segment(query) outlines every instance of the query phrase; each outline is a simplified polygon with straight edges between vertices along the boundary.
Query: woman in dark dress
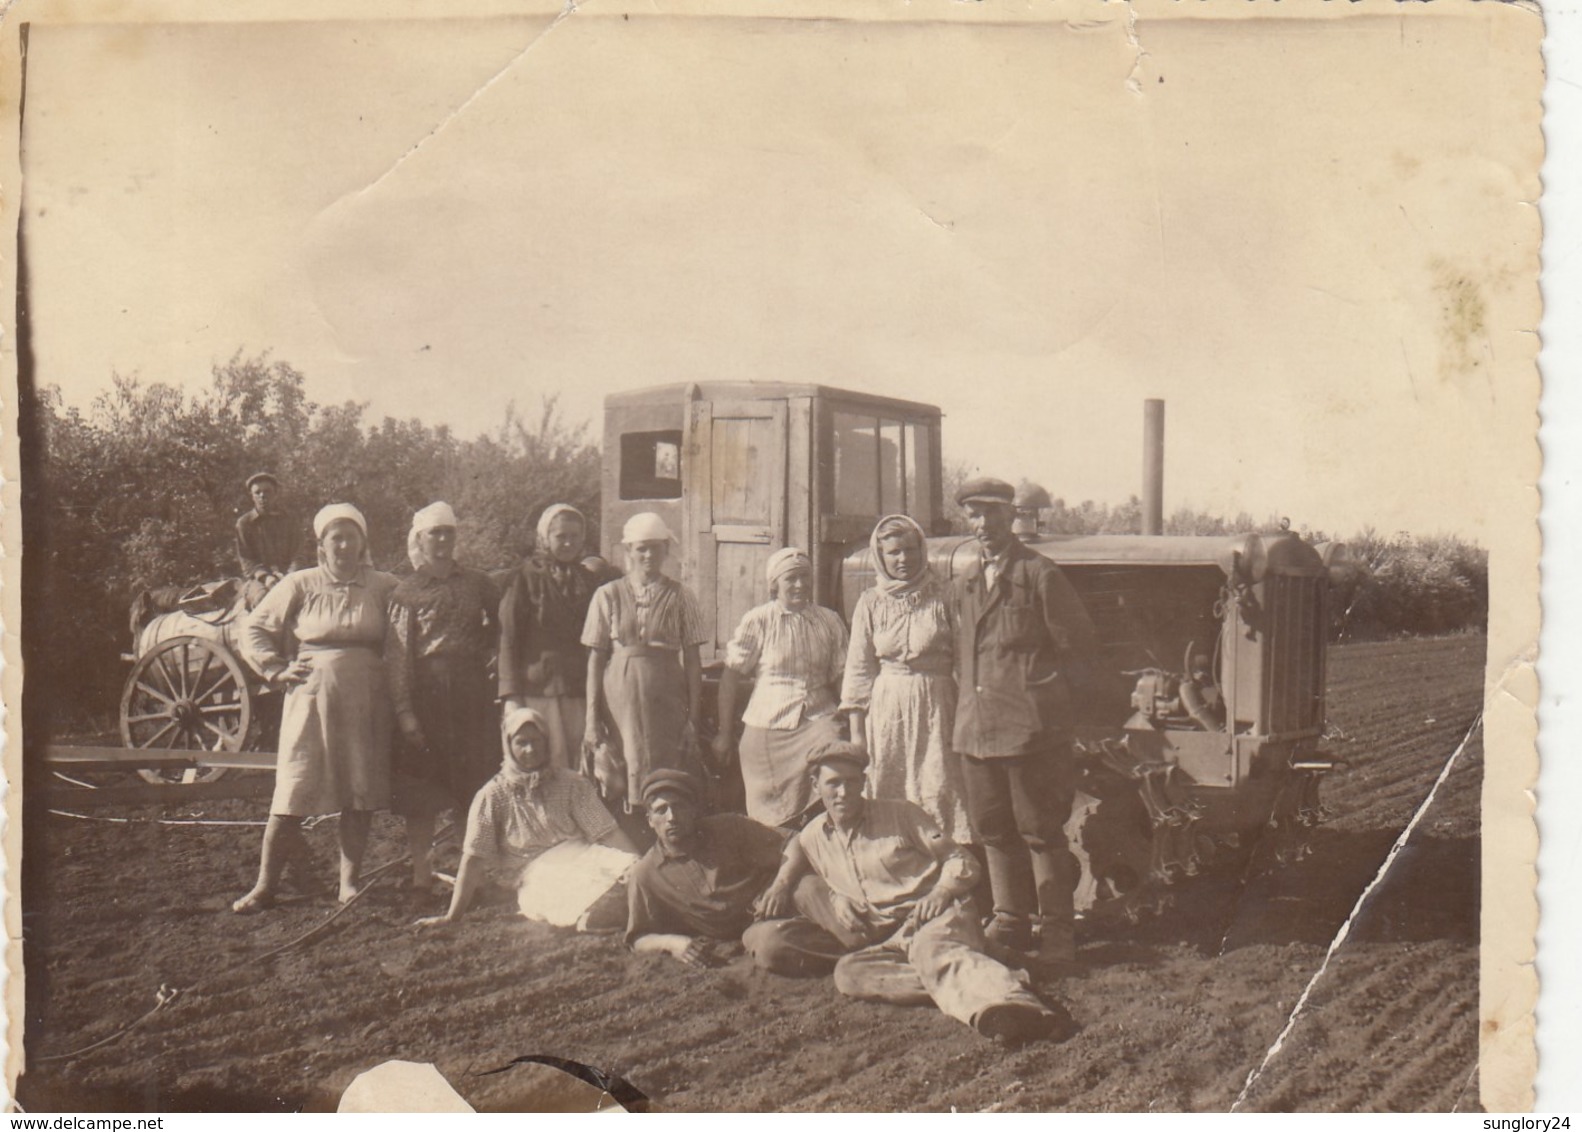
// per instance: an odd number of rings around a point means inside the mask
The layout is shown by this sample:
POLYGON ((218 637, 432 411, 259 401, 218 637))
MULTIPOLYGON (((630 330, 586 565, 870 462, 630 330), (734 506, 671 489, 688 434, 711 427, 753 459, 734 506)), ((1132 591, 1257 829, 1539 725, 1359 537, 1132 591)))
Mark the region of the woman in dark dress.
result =
POLYGON ((592 597, 600 582, 581 562, 588 524, 580 511, 567 504, 552 504, 538 520, 536 548, 509 582, 500 605, 499 697, 507 713, 523 706, 537 711, 546 722, 553 763, 574 770, 580 760, 586 714, 587 650, 580 641, 592 597))
POLYGON ((496 712, 488 665, 496 640, 497 589, 486 575, 455 561, 456 517, 449 505, 439 501, 415 513, 407 548, 415 571, 397 584, 390 601, 391 649, 388 664, 401 741, 395 753, 392 809, 405 817, 416 895, 436 890, 430 856, 436 817, 447 808, 464 814, 477 790, 493 776, 496 766, 496 712))

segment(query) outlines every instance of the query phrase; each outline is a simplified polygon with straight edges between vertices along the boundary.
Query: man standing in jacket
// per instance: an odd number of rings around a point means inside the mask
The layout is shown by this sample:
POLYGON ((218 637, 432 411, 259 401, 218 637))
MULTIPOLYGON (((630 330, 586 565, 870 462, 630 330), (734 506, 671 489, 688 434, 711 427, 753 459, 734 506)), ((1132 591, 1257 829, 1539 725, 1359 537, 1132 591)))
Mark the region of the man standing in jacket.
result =
POLYGON ((953 742, 961 757, 969 820, 986 855, 995 916, 985 933, 991 941, 1018 952, 1036 952, 1039 966, 1052 971, 1075 961, 1073 896, 1081 871, 1063 830, 1074 800, 1075 772, 1071 740, 1072 677, 1079 677, 1095 646, 1094 628, 1080 599, 1057 565, 1024 546, 1014 535, 1014 488, 1004 481, 985 478, 966 482, 956 496, 979 543, 979 562, 951 584, 951 602, 956 618, 955 662, 959 690, 953 742))

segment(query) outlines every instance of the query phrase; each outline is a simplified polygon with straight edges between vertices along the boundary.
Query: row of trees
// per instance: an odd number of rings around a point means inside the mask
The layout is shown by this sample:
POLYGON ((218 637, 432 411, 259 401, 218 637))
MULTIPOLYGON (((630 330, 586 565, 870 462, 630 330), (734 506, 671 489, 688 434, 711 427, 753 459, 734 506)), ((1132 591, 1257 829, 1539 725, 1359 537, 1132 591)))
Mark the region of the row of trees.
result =
POLYGON ((118 657, 129 648, 127 608, 140 589, 226 577, 236 572, 234 524, 249 505, 243 482, 263 469, 277 474, 306 521, 317 507, 334 499, 354 502, 368 517, 373 558, 384 568, 405 567, 405 539, 413 510, 441 498, 453 504, 461 520, 459 537, 468 561, 487 569, 511 564, 532 548, 537 515, 551 502, 570 502, 598 523, 599 454, 582 425, 567 424, 551 397, 527 417, 508 404, 498 429, 477 439, 461 440, 444 427, 388 418, 370 424, 364 404, 319 405, 308 399, 303 374, 284 361, 239 355, 213 371, 210 387, 195 394, 119 376, 86 412, 63 406, 58 390, 43 391, 33 421, 39 442, 29 481, 29 553, 41 552, 45 565, 31 576, 47 638, 30 656, 31 676, 48 688, 51 706, 71 705, 82 721, 113 715, 125 670, 118 657))
MULTIPOLYGON (((210 386, 196 393, 122 377, 85 412, 64 406, 56 389, 36 398, 30 421, 35 439, 26 487, 30 622, 29 678, 45 689, 52 710, 69 704, 73 715, 54 726, 78 727, 113 717, 125 671, 118 657, 129 648, 128 604, 140 589, 220 578, 235 573, 234 523, 249 504, 242 484, 256 470, 274 471, 306 518, 323 502, 342 499, 357 504, 369 519, 373 557, 382 567, 405 569, 405 537, 412 511, 438 498, 452 503, 461 518, 460 542, 466 561, 483 568, 507 567, 532 549, 537 516, 551 502, 571 502, 598 524, 600 457, 584 423, 567 423, 550 397, 526 418, 509 405, 493 433, 467 440, 415 420, 368 421, 365 404, 319 405, 308 399, 304 375, 284 361, 238 355, 213 371, 210 386)), ((1348 639, 1481 628, 1487 612, 1487 552, 1460 539, 1365 533, 1348 540, 1354 558, 1368 567, 1341 583, 1333 593, 1334 637, 1348 639)), ((1136 533, 1142 525, 1139 499, 1115 505, 1047 499, 1041 513, 1044 532, 1054 534, 1136 533)), ((1178 510, 1165 521, 1167 534, 1228 534, 1277 529, 1280 521, 1178 510)), ((947 499, 966 471, 955 462, 946 468, 947 499)))

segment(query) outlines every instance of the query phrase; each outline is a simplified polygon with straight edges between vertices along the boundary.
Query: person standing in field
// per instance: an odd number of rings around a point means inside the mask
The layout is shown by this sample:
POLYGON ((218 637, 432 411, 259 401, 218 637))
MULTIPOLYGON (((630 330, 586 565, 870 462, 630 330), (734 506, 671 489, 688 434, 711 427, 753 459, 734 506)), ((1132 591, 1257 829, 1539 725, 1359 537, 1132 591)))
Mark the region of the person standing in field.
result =
POLYGON ((368 555, 367 521, 354 505, 336 502, 319 511, 314 521, 319 566, 286 575, 243 624, 242 648, 248 663, 272 685, 285 690, 275 788, 263 841, 259 874, 254 888, 231 905, 238 914, 256 913, 273 906, 285 866, 308 856, 301 827, 304 817, 338 812, 341 901, 355 897, 373 812, 387 807, 390 799, 390 745, 394 716, 383 652, 388 629, 387 606, 398 579, 374 568, 368 555), (299 643, 294 659, 290 651, 293 638, 299 643))
POLYGON ((838 613, 812 602, 812 563, 801 549, 789 546, 771 555, 765 567, 771 600, 746 612, 729 642, 719 690, 719 730, 713 743, 718 767, 725 765, 730 753, 738 692, 742 679, 755 681, 743 717, 744 729, 738 753, 748 815, 762 824, 798 830, 814 801, 805 761, 808 753, 839 737, 836 723, 837 693, 847 651, 847 632, 838 613))
POLYGON ((395 752, 392 809, 405 818, 411 857, 413 898, 438 891, 430 862, 436 817, 447 808, 464 812, 478 789, 493 776, 497 762, 494 695, 487 668, 496 643, 497 590, 487 575, 456 562, 457 516, 447 503, 435 502, 415 513, 409 533, 408 554, 414 570, 395 587, 390 600, 391 644, 388 666, 401 741, 395 752))
POLYGON ((603 586, 594 593, 581 640, 589 649, 585 745, 595 748, 606 735, 606 719, 613 721, 619 740, 624 767, 603 766, 590 751, 605 798, 623 797, 628 814, 641 804, 641 784, 651 771, 661 768, 695 770, 695 728, 701 701, 700 646, 705 639, 695 598, 680 582, 661 573, 674 538, 660 515, 648 511, 633 516, 624 525, 622 539, 627 561, 627 575, 603 586))
POLYGON ((581 512, 567 503, 548 506, 538 521, 535 550, 508 583, 500 607, 498 695, 507 713, 523 706, 534 709, 547 721, 553 761, 561 767, 575 768, 581 756, 587 713, 587 651, 580 639, 598 580, 581 562, 588 523, 581 512))
POLYGON ((1081 871, 1063 830, 1074 800, 1075 770, 1072 743, 1072 679, 1081 675, 1093 654, 1096 633, 1081 600, 1058 566, 1025 546, 1014 534, 1014 489, 1004 481, 986 478, 969 481, 956 495, 979 545, 979 560, 951 586, 958 693, 953 745, 961 753, 968 812, 976 840, 985 847, 994 910, 987 938, 1014 951, 1031 952, 1036 939, 1038 964, 1053 972, 1075 960, 1073 896, 1081 871))
POLYGON ((273 473, 261 472, 248 478, 246 487, 253 504, 252 509, 239 517, 236 524, 236 548, 245 606, 248 610, 255 609, 271 588, 287 573, 303 568, 311 559, 306 532, 299 515, 287 509, 282 503, 280 485, 273 473))
POLYGON ((880 519, 869 542, 876 573, 874 585, 860 595, 853 612, 840 709, 849 715, 851 741, 868 750, 873 759, 868 783, 873 797, 905 799, 923 807, 951 841, 963 845, 971 840, 959 759, 951 745, 955 705, 954 642, 946 591, 929 568, 924 531, 911 517, 899 514, 880 519))

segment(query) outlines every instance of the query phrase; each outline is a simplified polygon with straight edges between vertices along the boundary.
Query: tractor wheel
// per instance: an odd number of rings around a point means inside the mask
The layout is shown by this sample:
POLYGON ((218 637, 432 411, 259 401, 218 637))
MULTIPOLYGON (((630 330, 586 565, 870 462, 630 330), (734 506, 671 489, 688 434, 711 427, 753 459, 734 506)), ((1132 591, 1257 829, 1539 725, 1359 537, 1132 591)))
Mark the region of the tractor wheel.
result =
POLYGON ((1075 898, 1077 911, 1093 916, 1127 909, 1149 880, 1153 833, 1142 801, 1134 788, 1122 788, 1101 799, 1079 789, 1072 814, 1065 827, 1068 840, 1082 868, 1075 898))

